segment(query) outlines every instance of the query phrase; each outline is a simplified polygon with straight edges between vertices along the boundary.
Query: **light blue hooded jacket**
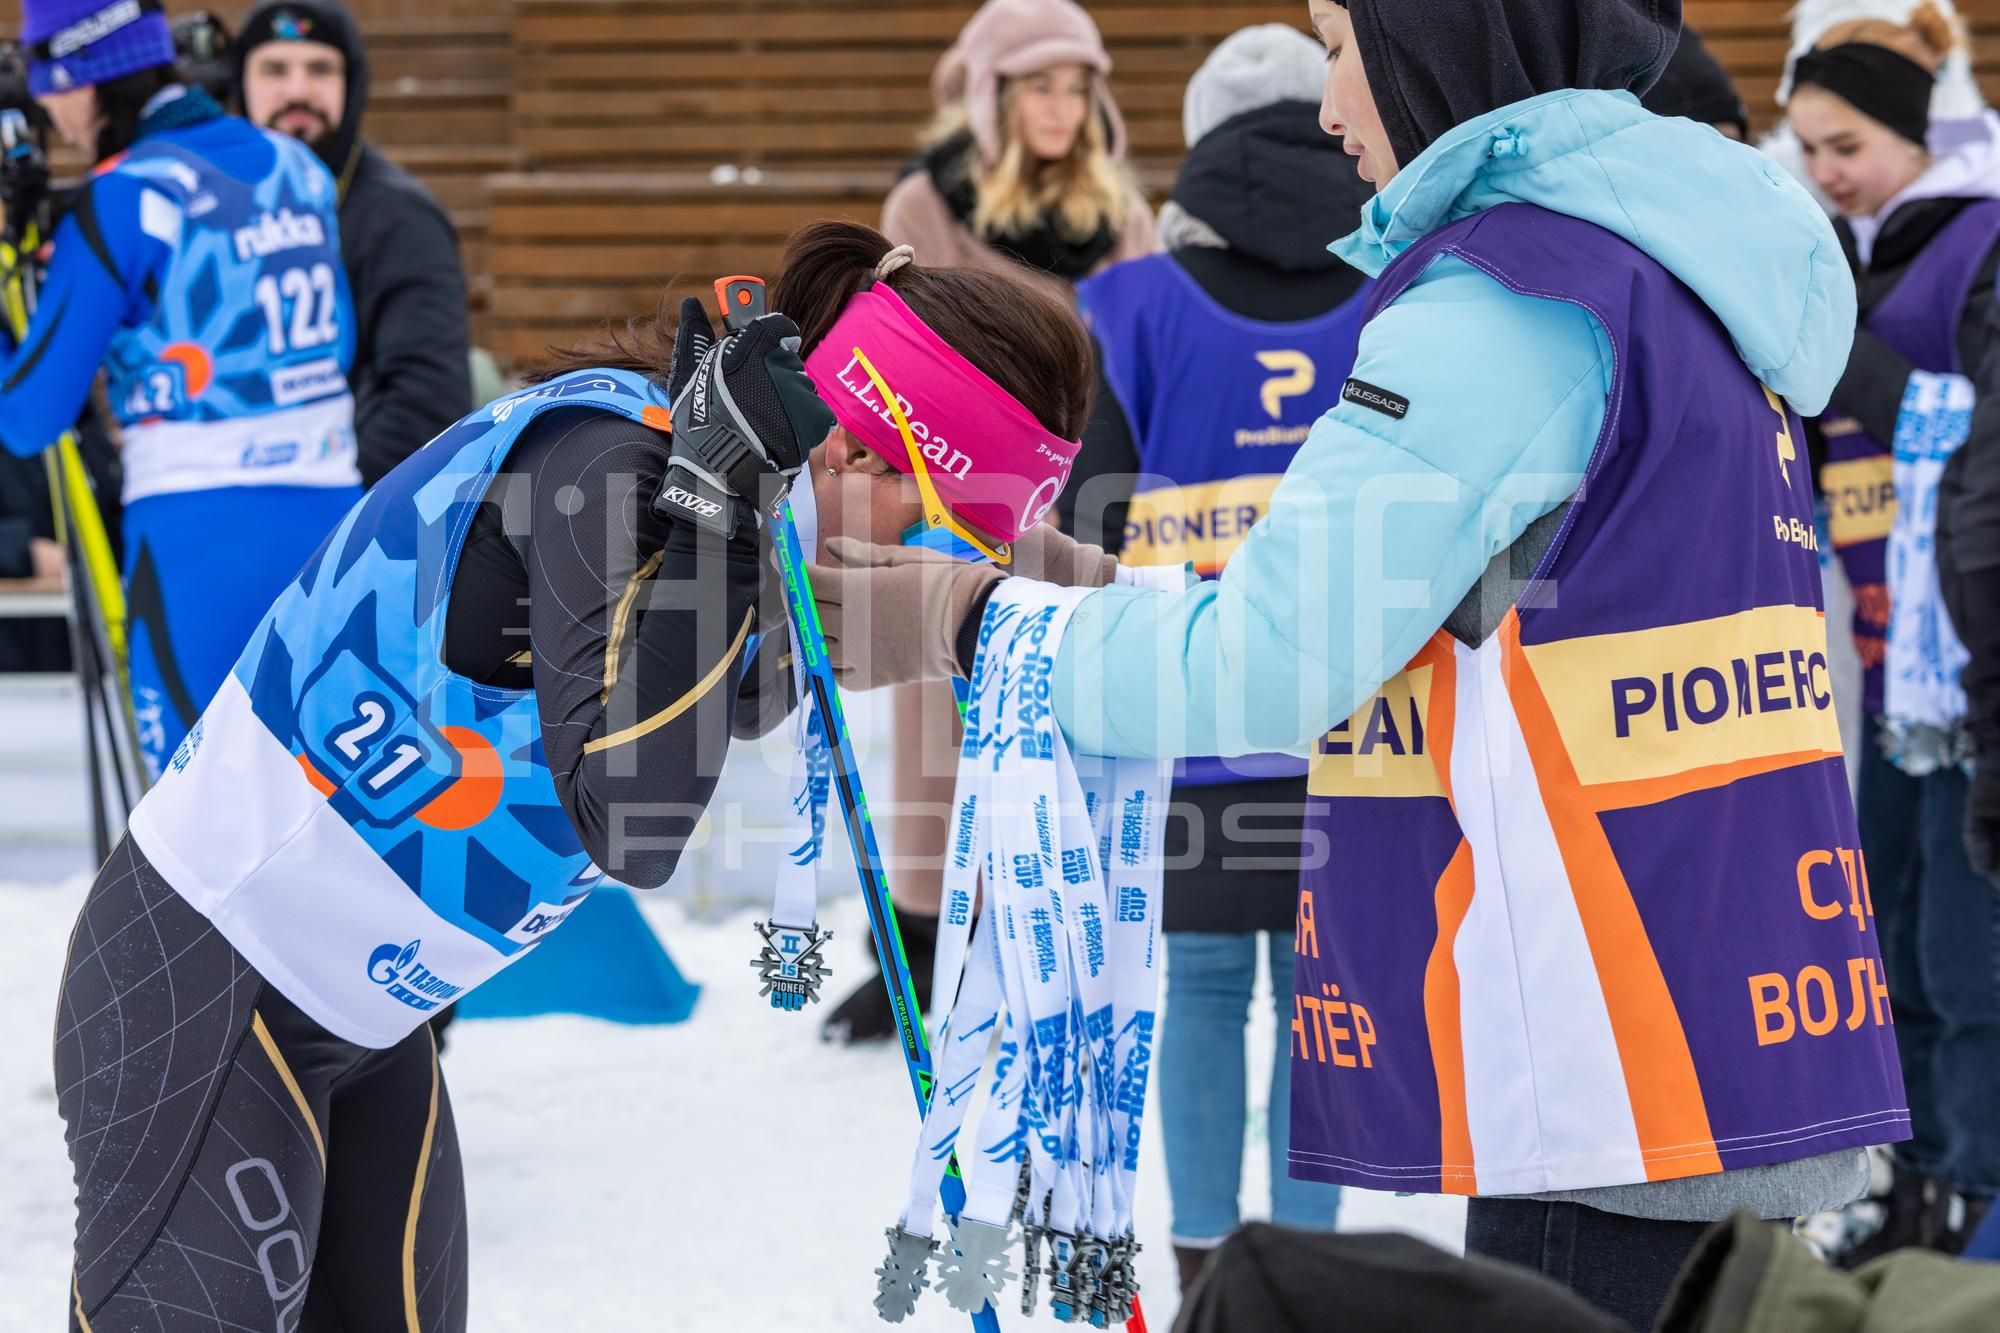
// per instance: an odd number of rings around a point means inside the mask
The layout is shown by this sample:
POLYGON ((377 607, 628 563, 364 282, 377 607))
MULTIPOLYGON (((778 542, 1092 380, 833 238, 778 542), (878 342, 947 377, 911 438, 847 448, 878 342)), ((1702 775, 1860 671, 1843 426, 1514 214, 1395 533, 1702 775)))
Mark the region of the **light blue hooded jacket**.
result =
MULTIPOLYGON (((1091 594, 1078 609, 1057 660, 1056 714, 1073 747, 1082 753, 1146 757, 1306 750, 1400 670, 1472 588, 1491 559, 1578 488, 1601 428, 1612 368, 1610 343, 1594 319, 1577 306, 1513 293, 1457 257, 1441 258, 1363 330, 1352 376, 1409 399, 1392 441, 1378 412, 1344 401, 1318 421, 1258 522, 1216 580, 1168 594, 1115 586, 1091 594)), ((1845 367, 1857 317, 1854 286, 1830 222, 1802 188, 1758 153, 1690 120, 1654 117, 1630 93, 1567 90, 1530 98, 1456 127, 1400 172, 1363 212, 1361 229, 1330 247, 1345 261, 1373 275, 1429 231, 1504 202, 1525 202, 1601 225, 1638 246, 1687 285, 1723 322, 1746 366, 1804 416, 1821 410, 1845 367)))

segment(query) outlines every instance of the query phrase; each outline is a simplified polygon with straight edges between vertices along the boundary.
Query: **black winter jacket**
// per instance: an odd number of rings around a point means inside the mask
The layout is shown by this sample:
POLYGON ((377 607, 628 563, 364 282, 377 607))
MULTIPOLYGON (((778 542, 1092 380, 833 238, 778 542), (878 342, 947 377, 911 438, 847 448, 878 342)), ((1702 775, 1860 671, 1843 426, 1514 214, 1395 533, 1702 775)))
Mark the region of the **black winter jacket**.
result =
MULTIPOLYGON (((341 186, 339 221, 343 257, 358 319, 356 357, 348 378, 355 397, 360 469, 364 485, 373 485, 395 465, 472 408, 466 287, 454 225, 429 190, 360 136, 370 88, 370 69, 360 29, 341 0, 266 0, 248 12, 239 28, 247 34, 267 11, 280 7, 311 15, 314 39, 338 47, 347 55, 346 111, 334 134, 314 146, 341 186)), ((232 50, 239 100, 244 66, 253 47, 232 50)))
POLYGON ((355 396, 360 470, 368 486, 473 407, 466 288, 455 229, 443 209, 424 186, 366 142, 357 145, 358 157, 340 206, 342 252, 354 297, 358 331, 356 357, 350 380, 355 396))

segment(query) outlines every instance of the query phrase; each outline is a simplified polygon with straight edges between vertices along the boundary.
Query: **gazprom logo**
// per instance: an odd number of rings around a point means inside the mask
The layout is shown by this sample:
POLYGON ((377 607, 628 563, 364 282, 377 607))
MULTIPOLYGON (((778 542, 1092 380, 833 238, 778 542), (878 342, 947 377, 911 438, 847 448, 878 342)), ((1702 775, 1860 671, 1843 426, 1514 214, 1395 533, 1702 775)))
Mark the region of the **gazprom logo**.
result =
POLYGON ((422 942, 419 938, 401 946, 391 943, 380 946, 371 954, 367 966, 368 979, 384 988, 390 996, 415 1009, 430 1011, 455 998, 465 988, 444 980, 417 961, 422 942))

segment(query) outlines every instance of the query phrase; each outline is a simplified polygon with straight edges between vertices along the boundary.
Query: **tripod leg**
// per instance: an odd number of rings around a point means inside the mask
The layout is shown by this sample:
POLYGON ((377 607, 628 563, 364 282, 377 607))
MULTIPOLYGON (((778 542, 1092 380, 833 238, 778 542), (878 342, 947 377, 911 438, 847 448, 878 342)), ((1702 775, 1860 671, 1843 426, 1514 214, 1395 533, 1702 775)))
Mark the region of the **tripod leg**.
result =
MULTIPOLYGON (((81 694, 84 718, 84 757, 89 793, 93 842, 96 864, 101 865, 110 856, 111 848, 106 809, 106 789, 98 742, 97 718, 100 702, 101 673, 98 668, 94 646, 83 624, 84 612, 82 605, 73 604, 70 618, 73 665, 81 694)), ((77 578, 76 561, 72 560, 71 578, 77 578)))

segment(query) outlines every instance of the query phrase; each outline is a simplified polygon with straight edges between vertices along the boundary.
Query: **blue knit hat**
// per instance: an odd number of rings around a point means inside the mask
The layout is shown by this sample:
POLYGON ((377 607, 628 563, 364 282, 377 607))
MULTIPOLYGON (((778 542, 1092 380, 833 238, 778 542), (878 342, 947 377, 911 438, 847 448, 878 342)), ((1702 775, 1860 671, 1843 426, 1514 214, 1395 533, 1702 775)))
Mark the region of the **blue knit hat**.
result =
POLYGON ((175 51, 169 22, 159 0, 23 0, 22 44, 27 48, 29 90, 37 96, 105 82, 175 61, 175 51))

